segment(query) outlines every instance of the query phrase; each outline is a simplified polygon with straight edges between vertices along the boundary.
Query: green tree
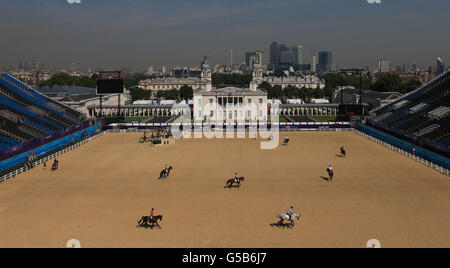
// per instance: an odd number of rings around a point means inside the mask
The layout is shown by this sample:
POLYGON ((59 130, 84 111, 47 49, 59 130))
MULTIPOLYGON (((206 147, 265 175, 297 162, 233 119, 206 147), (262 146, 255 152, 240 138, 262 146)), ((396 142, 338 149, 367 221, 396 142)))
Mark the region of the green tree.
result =
POLYGON ((130 89, 130 92, 132 99, 133 102, 139 100, 149 100, 151 97, 151 92, 150 90, 146 90, 135 87, 130 89))
POLYGON ((299 98, 300 94, 299 93, 299 89, 297 87, 293 86, 288 86, 284 88, 283 93, 283 94, 286 98, 291 99, 299 98))
POLYGON ((418 80, 417 79, 409 81, 403 85, 403 91, 400 93, 408 93, 417 89, 422 86, 422 83, 418 80))
POLYGON ((384 92, 403 92, 404 90, 403 80, 399 77, 401 76, 388 74, 380 77, 377 80, 372 86, 371 89, 375 91, 384 92))
POLYGON ((185 85, 181 87, 179 93, 180 98, 184 100, 188 100, 193 98, 193 88, 189 86, 185 85))

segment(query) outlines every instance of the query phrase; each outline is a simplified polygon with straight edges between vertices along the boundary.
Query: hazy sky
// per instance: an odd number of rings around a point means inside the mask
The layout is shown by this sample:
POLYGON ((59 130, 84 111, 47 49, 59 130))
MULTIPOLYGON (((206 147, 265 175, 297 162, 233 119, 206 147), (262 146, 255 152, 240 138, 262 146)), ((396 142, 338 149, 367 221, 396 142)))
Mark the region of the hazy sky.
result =
POLYGON ((234 62, 243 62, 245 51, 262 49, 269 58, 269 44, 274 41, 291 45, 299 43, 304 44, 304 60, 309 64, 311 50, 333 50, 334 61, 341 66, 375 66, 380 58, 390 59, 393 65, 416 62, 421 66, 434 65, 436 57, 440 56, 446 62, 450 61, 450 0, 382 0, 382 4, 370 4, 364 0, 81 0, 81 4, 69 4, 67 0, 0 0, 0 66, 16 64, 21 60, 35 59, 52 67, 74 62, 80 67, 128 66, 136 70, 145 70, 147 66, 199 65, 203 55, 208 55, 212 64, 230 63, 230 49, 234 52, 234 62))

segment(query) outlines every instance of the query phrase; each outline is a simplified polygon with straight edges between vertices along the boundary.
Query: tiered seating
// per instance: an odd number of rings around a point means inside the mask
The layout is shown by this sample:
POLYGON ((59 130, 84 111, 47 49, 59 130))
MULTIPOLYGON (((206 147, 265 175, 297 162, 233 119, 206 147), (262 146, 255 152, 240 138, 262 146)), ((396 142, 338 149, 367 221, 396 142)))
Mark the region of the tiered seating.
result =
POLYGON ((81 123, 85 119, 82 114, 62 104, 56 102, 46 97, 20 81, 6 74, 0 74, 0 150, 2 151, 8 148, 33 139, 45 136, 55 131, 62 130, 81 123))
POLYGON ((371 120, 377 124, 391 129, 408 137, 419 138, 421 137, 432 143, 449 148, 450 128, 450 108, 448 107, 450 103, 450 72, 446 72, 428 84, 392 103, 376 110, 372 111, 373 115, 371 120))

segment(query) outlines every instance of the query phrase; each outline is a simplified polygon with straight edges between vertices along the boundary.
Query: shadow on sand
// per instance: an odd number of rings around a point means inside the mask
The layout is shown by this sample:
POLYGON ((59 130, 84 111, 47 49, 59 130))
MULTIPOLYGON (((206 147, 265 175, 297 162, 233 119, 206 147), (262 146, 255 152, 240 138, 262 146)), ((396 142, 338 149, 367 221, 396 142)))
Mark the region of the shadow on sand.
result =
POLYGON ((143 229, 141 228, 148 229, 152 229, 152 231, 155 227, 159 227, 157 228, 162 229, 159 225, 151 225, 147 223, 144 224, 136 226, 137 229, 143 229))
POLYGON ((327 177, 321 176, 320 176, 320 178, 328 182, 331 180, 327 177))
POLYGON ((295 226, 294 225, 290 223, 286 223, 276 222, 278 223, 274 223, 270 224, 271 227, 275 227, 283 229, 291 229, 295 226))
POLYGON ((234 188, 238 188, 239 190, 240 186, 241 185, 235 185, 229 186, 231 185, 227 185, 223 187, 226 188, 230 189, 234 188))

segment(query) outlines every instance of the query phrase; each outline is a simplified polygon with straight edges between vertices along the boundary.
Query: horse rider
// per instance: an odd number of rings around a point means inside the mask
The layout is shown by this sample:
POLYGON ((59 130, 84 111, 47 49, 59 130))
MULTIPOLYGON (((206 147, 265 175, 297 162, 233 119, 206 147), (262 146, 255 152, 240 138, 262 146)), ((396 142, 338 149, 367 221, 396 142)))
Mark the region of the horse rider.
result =
POLYGON ((292 220, 293 218, 293 206, 291 206, 288 210, 287 215, 289 216, 289 220, 292 220))
POLYGON ((150 214, 150 220, 153 220, 154 214, 154 208, 152 208, 150 214))
POLYGON ((236 172, 234 176, 234 179, 236 183, 239 183, 238 173, 236 172))
POLYGON ((331 174, 333 171, 333 169, 332 165, 328 165, 330 166, 327 168, 328 173, 331 174))
POLYGON ((166 173, 167 175, 169 171, 169 168, 167 164, 166 163, 164 169, 166 173))

